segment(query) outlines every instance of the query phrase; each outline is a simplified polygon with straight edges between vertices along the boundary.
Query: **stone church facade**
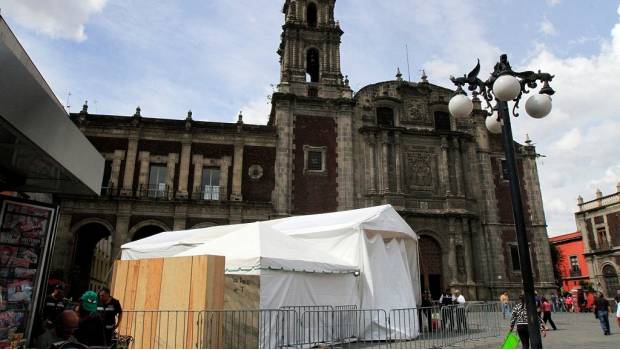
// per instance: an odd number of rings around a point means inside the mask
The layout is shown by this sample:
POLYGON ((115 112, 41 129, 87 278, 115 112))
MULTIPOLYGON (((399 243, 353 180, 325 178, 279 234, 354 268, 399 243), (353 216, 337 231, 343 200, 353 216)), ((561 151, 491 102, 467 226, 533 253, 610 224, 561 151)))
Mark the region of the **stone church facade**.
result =
MULTIPOLYGON (((145 118, 138 108, 133 116, 92 115, 85 105, 82 112, 70 116, 107 160, 100 198, 63 197, 53 268, 71 282, 73 291, 105 284, 111 261, 119 256, 120 244, 166 230, 176 230, 358 208, 391 203, 420 236, 422 287, 437 297, 441 290, 450 287, 462 289, 469 299, 494 299, 506 289, 517 295, 521 288, 518 256, 508 181, 504 173, 501 137, 487 132, 479 102, 471 118, 456 120, 449 115, 447 105, 454 91, 429 83, 424 76, 420 82, 408 82, 398 73, 394 80, 368 85, 353 93, 340 68, 340 43, 343 32, 334 17, 335 0, 286 0, 283 7, 285 21, 278 52, 281 66, 280 83, 272 98, 272 108, 268 125, 245 125, 240 114, 237 124, 194 121, 190 112, 185 120, 145 118)), ((539 290, 553 289, 553 276, 536 163, 537 153, 531 144, 517 145, 518 165, 522 183, 531 254, 539 290)))

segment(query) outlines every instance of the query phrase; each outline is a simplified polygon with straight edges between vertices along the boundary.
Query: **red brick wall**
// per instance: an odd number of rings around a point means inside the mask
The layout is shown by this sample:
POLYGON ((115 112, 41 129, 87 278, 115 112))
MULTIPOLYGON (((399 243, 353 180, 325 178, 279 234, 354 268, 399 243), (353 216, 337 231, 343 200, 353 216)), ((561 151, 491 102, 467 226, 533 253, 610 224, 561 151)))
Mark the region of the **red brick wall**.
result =
POLYGON ((244 201, 250 201, 271 202, 271 195, 275 185, 275 148, 269 147, 260 147, 246 146, 244 148, 243 165, 242 194, 244 201), (249 175, 249 168, 254 164, 259 165, 263 168, 263 176, 259 179, 252 179, 249 175))
POLYGON ((295 147, 294 154, 293 207, 294 214, 307 214, 337 211, 337 184, 336 180, 337 174, 336 147, 336 124, 334 118, 297 116, 294 125, 294 143, 295 147), (304 145, 326 147, 326 174, 304 174, 304 145))
MULTIPOLYGON (((508 224, 514 224, 514 218, 512 210, 510 183, 502 178, 501 163, 501 158, 492 156, 491 161, 495 190, 495 194, 498 205, 499 219, 501 223, 508 224)), ((519 174, 523 204, 523 208, 526 225, 531 225, 531 219, 528 192, 526 190, 526 184, 523 178, 523 162, 517 159, 517 169, 519 174)))
POLYGON ((570 273, 571 269, 569 256, 577 255, 581 273, 580 271, 581 276, 588 276, 588 269, 586 260, 584 254, 584 247, 582 238, 565 242, 557 243, 555 244, 560 254, 561 258, 558 264, 561 276, 563 280, 564 289, 569 290, 574 286, 569 280, 571 277, 570 273))
POLYGON ((616 212, 607 215, 607 223, 613 246, 620 246, 620 212, 616 212))

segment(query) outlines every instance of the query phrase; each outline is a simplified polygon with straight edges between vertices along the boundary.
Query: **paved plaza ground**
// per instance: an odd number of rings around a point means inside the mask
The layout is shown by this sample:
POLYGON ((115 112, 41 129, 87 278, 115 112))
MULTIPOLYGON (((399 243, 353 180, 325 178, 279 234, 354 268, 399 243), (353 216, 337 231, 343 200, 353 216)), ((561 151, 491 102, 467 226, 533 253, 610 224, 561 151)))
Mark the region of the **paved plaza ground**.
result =
MULTIPOLYGON (((610 317, 611 335, 604 337, 598 321, 595 319, 593 313, 554 313, 553 318, 558 328, 557 331, 550 330, 545 338, 543 338, 543 348, 620 348, 620 330, 614 317, 610 317)), ((503 336, 495 338, 489 338, 477 341, 470 341, 456 345, 455 348, 497 348, 501 345, 505 331, 503 336)), ((506 332, 508 329, 508 320, 506 320, 506 332)))

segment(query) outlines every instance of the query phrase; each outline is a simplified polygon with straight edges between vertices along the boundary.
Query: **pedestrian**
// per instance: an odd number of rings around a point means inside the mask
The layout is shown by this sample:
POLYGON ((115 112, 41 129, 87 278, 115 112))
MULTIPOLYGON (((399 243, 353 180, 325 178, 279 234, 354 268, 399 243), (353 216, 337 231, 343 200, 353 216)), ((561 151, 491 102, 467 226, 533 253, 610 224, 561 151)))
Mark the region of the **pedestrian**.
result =
POLYGON ((616 317, 619 329, 620 327, 620 290, 617 290, 617 293, 614 299, 616 303, 616 317))
POLYGON ((430 294, 427 290, 422 296, 421 309, 418 314, 419 320, 419 324, 422 325, 423 314, 426 319, 427 323, 428 334, 432 332, 432 303, 430 294))
POLYGON ((106 344, 109 346, 112 345, 112 338, 115 331, 118 327, 122 319, 122 308, 119 301, 111 296, 108 288, 104 287, 99 290, 99 303, 97 310, 102 316, 104 321, 105 327, 106 344))
POLYGON ((463 329, 466 333, 468 329, 467 325, 466 310, 466 300, 462 294, 460 290, 456 290, 454 294, 455 296, 456 310, 457 328, 460 333, 463 329))
POLYGON ((535 300, 537 313, 540 318, 542 318, 542 307, 541 298, 538 294, 536 290, 535 293, 535 300))
MULTIPOLYGON (((512 311, 511 319, 510 324, 510 332, 514 331, 515 325, 519 337, 521 341, 523 349, 528 349, 530 346, 530 339, 528 325, 528 318, 523 295, 520 295, 518 303, 514 307, 512 311)), ((543 336, 546 336, 546 328, 542 320, 538 316, 538 321, 540 326, 540 330, 543 336)))
POLYGON ((64 296, 64 287, 60 284, 56 284, 58 285, 54 285, 52 293, 46 297, 43 313, 43 318, 44 328, 52 328, 53 322, 60 313, 64 311, 65 307, 64 296))
POLYGON ((500 297, 501 309, 503 316, 504 320, 505 319, 507 314, 510 314, 509 305, 509 295, 507 291, 506 291, 502 293, 500 297))
POLYGON ((610 303, 604 296, 603 292, 600 292, 598 297, 595 302, 595 316, 599 321, 602 329, 605 335, 610 335, 609 314, 611 311, 610 303))
POLYGON ((555 292, 552 292, 551 296, 551 300, 552 310, 553 312, 557 312, 559 310, 558 303, 558 297, 555 292))
POLYGON ((454 297, 449 288, 440 296, 439 302, 442 306, 441 309, 442 327, 445 331, 448 320, 450 324, 450 329, 454 329, 454 316, 453 314, 454 310, 453 306, 454 302, 454 297))
POLYGON ((75 333, 75 336, 78 341, 90 347, 102 347, 106 345, 105 336, 105 329, 103 320, 97 311, 97 303, 98 305, 97 294, 93 291, 88 290, 80 297, 80 304, 77 308, 77 312, 79 317, 79 326, 75 333))
POLYGON ((73 344, 72 348, 85 348, 85 346, 81 347, 74 335, 74 333, 78 327, 79 323, 79 317, 75 311, 71 310, 63 310, 52 321, 54 327, 46 330, 43 334, 36 339, 35 343, 35 347, 44 349, 49 348, 60 348, 60 345, 64 345, 68 342, 73 344))
POLYGON ((570 294, 565 297, 565 301, 567 312, 573 312, 573 299, 571 295, 570 294))
POLYGON ((543 318, 545 325, 549 322, 553 329, 553 330, 557 330, 557 328, 553 321, 551 317, 551 311, 552 307, 550 302, 545 298, 543 296, 542 300, 543 318))

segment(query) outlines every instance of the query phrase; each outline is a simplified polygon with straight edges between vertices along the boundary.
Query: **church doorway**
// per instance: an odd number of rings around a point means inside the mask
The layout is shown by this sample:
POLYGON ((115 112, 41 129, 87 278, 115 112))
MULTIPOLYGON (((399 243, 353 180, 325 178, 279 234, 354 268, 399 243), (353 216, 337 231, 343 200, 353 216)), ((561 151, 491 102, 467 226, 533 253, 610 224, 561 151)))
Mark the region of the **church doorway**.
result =
POLYGON ((430 292, 432 299, 435 300, 439 299, 442 292, 443 283, 442 278, 442 252, 439 243, 433 238, 428 236, 422 235, 419 240, 420 254, 420 277, 422 292, 430 292))

